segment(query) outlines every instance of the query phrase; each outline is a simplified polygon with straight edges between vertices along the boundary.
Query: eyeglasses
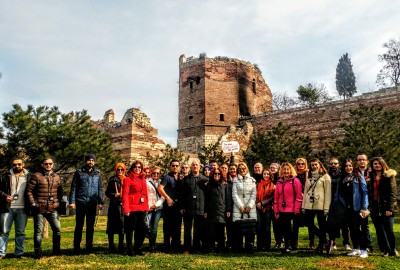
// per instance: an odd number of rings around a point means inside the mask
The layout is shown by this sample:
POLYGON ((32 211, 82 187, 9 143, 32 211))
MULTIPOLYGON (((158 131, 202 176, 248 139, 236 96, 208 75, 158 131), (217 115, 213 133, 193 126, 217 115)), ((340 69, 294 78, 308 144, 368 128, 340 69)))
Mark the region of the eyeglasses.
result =
POLYGON ((299 165, 305 165, 305 163, 299 162, 295 164, 299 165))
POLYGON ((159 175, 161 173, 157 172, 154 172, 151 174, 155 175, 159 175))
POLYGON ((182 165, 181 169, 188 169, 190 167, 187 166, 183 167, 182 165))
POLYGON ((12 166, 14 167, 18 166, 22 166, 22 163, 13 163, 12 166))
POLYGON ((53 163, 42 163, 46 166, 50 166, 54 164, 53 163))
POLYGON ((340 163, 336 162, 331 162, 328 164, 333 165, 338 165, 340 163))
POLYGON ((179 167, 179 165, 176 165, 172 164, 171 167, 179 167))
POLYGON ((134 166, 134 168, 143 168, 140 166, 134 166))
POLYGON ((214 175, 221 175, 221 173, 214 173, 214 175))

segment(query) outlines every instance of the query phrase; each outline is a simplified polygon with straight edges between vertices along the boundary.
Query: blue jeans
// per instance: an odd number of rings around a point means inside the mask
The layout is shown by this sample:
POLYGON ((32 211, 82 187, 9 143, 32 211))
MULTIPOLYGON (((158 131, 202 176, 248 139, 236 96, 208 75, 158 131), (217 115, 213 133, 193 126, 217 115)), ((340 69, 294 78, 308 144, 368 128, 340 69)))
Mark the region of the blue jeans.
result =
POLYGON ((7 251, 8 239, 11 229, 13 222, 15 223, 15 250, 14 254, 17 256, 20 256, 24 254, 25 229, 27 222, 27 215, 24 209, 13 209, 11 208, 8 213, 1 213, 0 216, 0 255, 5 256, 7 251))
POLYGON ((53 238, 52 236, 53 244, 53 253, 58 254, 60 251, 61 229, 61 225, 58 216, 58 214, 55 210, 53 213, 39 214, 35 214, 34 217, 34 245, 35 251, 37 251, 41 252, 42 236, 44 221, 45 217, 46 218, 53 232, 53 238))
POLYGON ((160 210, 152 211, 148 212, 149 230, 149 239, 150 245, 151 247, 155 247, 158 229, 158 224, 160 219, 162 215, 162 209, 158 209, 160 210))

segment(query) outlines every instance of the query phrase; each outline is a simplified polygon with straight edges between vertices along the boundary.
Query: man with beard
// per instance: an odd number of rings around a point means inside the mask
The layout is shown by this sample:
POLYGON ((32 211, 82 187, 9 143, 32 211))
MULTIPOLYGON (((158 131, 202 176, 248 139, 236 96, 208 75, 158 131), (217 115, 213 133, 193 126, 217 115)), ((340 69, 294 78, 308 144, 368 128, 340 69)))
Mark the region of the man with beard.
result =
POLYGON ((14 158, 11 162, 12 169, 11 169, 4 175, 0 177, 0 259, 5 258, 6 254, 9 236, 13 222, 15 225, 15 249, 14 254, 16 258, 23 258, 24 252, 25 229, 27 222, 27 216, 26 209, 28 209, 27 202, 25 199, 25 192, 27 183, 30 181, 32 175, 24 168, 25 164, 21 158, 14 158))
POLYGON ((41 246, 42 242, 42 236, 44 223, 44 219, 47 220, 53 232, 53 255, 59 255, 60 253, 61 227, 60 220, 59 221, 57 210, 63 194, 63 189, 59 175, 53 172, 54 161, 49 157, 43 159, 41 163, 42 169, 41 171, 34 174, 27 187, 27 197, 31 205, 34 221, 34 240, 35 258, 40 259, 42 256, 42 250, 41 246))
MULTIPOLYGON (((332 157, 329 161, 329 168, 328 173, 331 178, 331 187, 332 193, 331 197, 332 201, 333 202, 340 178, 341 174, 340 165, 338 160, 336 157, 332 157)), ((351 251, 353 249, 350 247, 349 234, 349 227, 345 225, 341 227, 341 231, 342 229, 343 245, 345 250, 347 251, 351 251)), ((336 243, 334 241, 333 245, 333 249, 337 250, 336 243)), ((337 233, 338 238, 340 235, 340 230, 337 233)))
POLYGON ((76 255, 80 254, 80 245, 82 238, 83 225, 86 217, 86 253, 93 253, 93 244, 94 226, 97 209, 101 210, 104 204, 102 184, 100 171, 95 167, 96 157, 92 154, 88 154, 85 158, 85 165, 76 171, 73 178, 71 186, 71 201, 70 208, 76 209, 76 224, 74 234, 74 254, 76 255))

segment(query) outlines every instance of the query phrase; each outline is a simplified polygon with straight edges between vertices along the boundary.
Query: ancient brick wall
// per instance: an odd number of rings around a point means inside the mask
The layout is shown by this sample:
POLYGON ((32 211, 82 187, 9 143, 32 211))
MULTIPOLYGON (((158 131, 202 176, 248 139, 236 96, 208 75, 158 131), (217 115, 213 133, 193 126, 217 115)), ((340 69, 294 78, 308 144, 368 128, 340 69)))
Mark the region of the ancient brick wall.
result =
POLYGON ((158 131, 151 126, 150 119, 142 112, 136 108, 132 108, 127 110, 123 117, 121 122, 115 121, 114 113, 113 110, 107 110, 103 119, 94 123, 97 127, 102 129, 111 135, 112 146, 115 151, 120 153, 125 163, 129 164, 138 159, 144 162, 147 151, 152 155, 158 155, 162 149, 165 149, 165 143, 158 138, 158 131))
POLYGON ((382 90, 377 92, 367 93, 351 98, 345 101, 336 101, 319 105, 312 107, 307 107, 271 112, 242 118, 239 122, 239 127, 247 122, 252 124, 255 132, 267 131, 271 126, 281 122, 292 127, 291 131, 297 131, 302 135, 308 135, 312 140, 312 145, 315 150, 322 148, 327 141, 331 141, 343 135, 343 131, 340 127, 341 123, 349 120, 350 110, 355 109, 361 104, 369 106, 381 106, 388 108, 400 110, 400 91, 392 90, 382 90))
POLYGON ((194 153, 198 152, 202 146, 206 146, 217 141, 220 136, 226 133, 231 124, 237 125, 238 121, 241 116, 263 113, 271 110, 272 106, 271 92, 257 67, 250 63, 236 59, 222 57, 210 58, 204 57, 200 58, 186 57, 182 55, 179 60, 179 116, 178 139, 178 146, 182 151, 194 153))

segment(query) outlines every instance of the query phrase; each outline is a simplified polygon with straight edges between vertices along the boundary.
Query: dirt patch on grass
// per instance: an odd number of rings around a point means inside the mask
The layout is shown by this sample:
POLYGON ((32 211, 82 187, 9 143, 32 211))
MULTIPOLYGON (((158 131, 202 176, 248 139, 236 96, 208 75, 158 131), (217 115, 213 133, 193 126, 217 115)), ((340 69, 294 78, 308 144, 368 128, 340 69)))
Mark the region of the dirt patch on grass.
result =
POLYGON ((315 264, 317 265, 327 269, 345 270, 358 269, 374 269, 375 265, 364 260, 357 259, 341 258, 333 258, 331 259, 327 259, 317 263, 315 264))

